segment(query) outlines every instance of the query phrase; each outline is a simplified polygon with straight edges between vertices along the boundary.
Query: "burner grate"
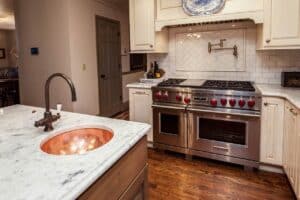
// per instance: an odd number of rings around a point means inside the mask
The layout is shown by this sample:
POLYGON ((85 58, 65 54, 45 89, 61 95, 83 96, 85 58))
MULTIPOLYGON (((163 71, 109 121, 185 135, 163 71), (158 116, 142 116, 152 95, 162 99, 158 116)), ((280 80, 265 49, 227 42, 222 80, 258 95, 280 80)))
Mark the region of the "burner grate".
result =
POLYGON ((251 82, 247 81, 225 81, 211 80, 207 80, 201 87, 201 88, 210 89, 227 90, 247 91, 255 91, 255 89, 252 84, 251 82))

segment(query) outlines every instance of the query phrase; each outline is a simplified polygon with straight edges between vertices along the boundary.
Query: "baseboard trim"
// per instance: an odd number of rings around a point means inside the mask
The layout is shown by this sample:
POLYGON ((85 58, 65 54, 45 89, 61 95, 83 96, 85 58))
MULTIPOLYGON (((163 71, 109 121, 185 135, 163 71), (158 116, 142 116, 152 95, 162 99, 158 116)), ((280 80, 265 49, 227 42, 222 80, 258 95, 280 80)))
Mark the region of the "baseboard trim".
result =
POLYGON ((264 164, 260 164, 259 169, 259 170, 264 171, 271 172, 275 173, 284 174, 283 168, 279 166, 270 165, 264 164))

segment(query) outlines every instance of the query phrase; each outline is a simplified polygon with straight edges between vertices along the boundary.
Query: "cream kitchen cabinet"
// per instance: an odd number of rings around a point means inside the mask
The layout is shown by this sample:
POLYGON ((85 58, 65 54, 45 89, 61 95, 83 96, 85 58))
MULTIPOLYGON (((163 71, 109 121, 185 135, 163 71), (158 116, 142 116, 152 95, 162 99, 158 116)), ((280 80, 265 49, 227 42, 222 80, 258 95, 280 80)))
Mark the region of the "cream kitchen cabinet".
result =
POLYGON ((284 117, 284 100, 280 98, 275 98, 267 97, 263 99, 261 125, 261 138, 260 157, 260 161, 263 163, 282 166, 282 151, 283 147, 284 117))
POLYGON ((259 26, 258 33, 258 44, 259 48, 264 49, 300 49, 300 0, 264 0, 264 21, 263 25, 259 26))
POLYGON ((164 53, 168 52, 168 32, 166 29, 159 32, 155 32, 155 0, 129 0, 130 20, 130 44, 131 52, 136 53, 164 53))
POLYGON ((299 166, 300 158, 300 131, 299 133, 300 123, 299 113, 298 109, 288 102, 286 102, 285 107, 284 131, 283 148, 283 167, 286 174, 299 200, 299 190, 300 184, 299 186, 300 176, 299 166))
MULTIPOLYGON (((152 125, 153 118, 152 109, 152 93, 151 89, 142 89, 130 88, 129 91, 129 106, 130 112, 129 110, 130 120, 134 121, 146 123, 152 125)), ((152 143, 153 141, 153 130, 151 129, 148 134, 147 137, 148 142, 152 143)))

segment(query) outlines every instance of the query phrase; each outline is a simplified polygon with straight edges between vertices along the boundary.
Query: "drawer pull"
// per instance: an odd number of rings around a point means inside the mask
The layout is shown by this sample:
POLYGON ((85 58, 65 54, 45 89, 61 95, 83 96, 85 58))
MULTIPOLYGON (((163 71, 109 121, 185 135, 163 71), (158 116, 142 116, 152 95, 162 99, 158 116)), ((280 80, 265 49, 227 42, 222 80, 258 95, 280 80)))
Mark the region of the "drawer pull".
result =
POLYGON ((278 106, 278 104, 270 103, 265 102, 264 105, 265 106, 278 106))
POLYGON ((267 38, 266 43, 270 43, 271 41, 272 40, 268 39, 267 38))
POLYGON ((135 94, 144 95, 147 93, 145 92, 137 92, 139 91, 135 92, 135 94))
POLYGON ((297 116, 299 114, 292 108, 291 107, 290 111, 293 115, 297 116))
POLYGON ((229 151, 229 149, 225 147, 219 146, 214 146, 212 147, 219 150, 228 151, 229 151))

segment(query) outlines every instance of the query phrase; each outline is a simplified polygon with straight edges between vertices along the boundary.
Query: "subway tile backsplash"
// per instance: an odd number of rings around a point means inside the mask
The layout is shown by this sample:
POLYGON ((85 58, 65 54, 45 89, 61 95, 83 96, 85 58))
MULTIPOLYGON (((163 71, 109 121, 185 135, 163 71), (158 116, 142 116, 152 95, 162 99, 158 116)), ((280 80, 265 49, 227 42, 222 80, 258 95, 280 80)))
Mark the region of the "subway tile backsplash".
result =
MULTIPOLYGON (((199 64, 199 69, 193 69, 193 71, 189 71, 189 68, 182 70, 183 69, 178 70, 178 66, 176 66, 176 54, 177 48, 176 32, 182 34, 182 27, 177 28, 170 28, 169 33, 169 54, 148 54, 148 62, 158 61, 160 67, 166 71, 166 79, 171 77, 176 78, 203 79, 211 79, 234 80, 248 80, 260 83, 279 84, 281 80, 281 71, 300 71, 300 50, 279 50, 257 51, 256 48, 256 29, 252 27, 246 29, 245 44, 245 61, 246 65, 243 71, 238 70, 234 71, 230 71, 222 70, 222 66, 220 66, 220 71, 215 69, 213 71, 205 70, 201 70, 199 64)), ((189 58, 189 54, 182 56, 182 59, 188 59, 187 63, 193 63, 196 65, 203 50, 203 46, 198 45, 196 43, 192 47, 193 51, 198 51, 200 55, 198 57, 193 54, 193 56, 189 58)), ((218 61, 220 65, 226 65, 226 63, 221 63, 218 61)), ((195 32, 199 33, 199 29, 196 28, 195 32)), ((209 56, 216 56, 219 54, 212 54, 209 56)), ((208 55, 204 54, 202 60, 208 55)), ((213 65, 215 63, 208 63, 213 65)), ((184 61, 179 63, 185 63, 184 61)))

